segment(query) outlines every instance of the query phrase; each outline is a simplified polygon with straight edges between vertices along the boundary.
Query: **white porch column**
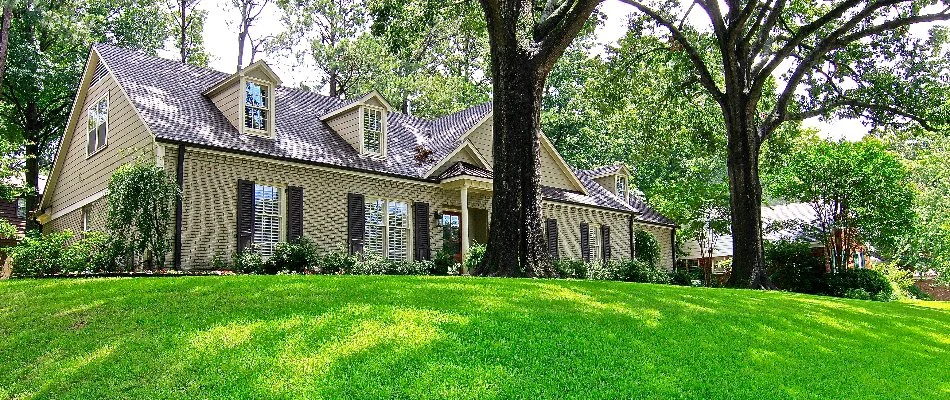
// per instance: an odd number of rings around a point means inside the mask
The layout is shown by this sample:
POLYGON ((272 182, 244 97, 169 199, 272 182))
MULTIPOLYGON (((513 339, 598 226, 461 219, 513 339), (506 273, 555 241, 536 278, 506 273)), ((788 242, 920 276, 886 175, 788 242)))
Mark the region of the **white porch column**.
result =
POLYGON ((468 192, 468 185, 464 184, 461 189, 461 242, 463 259, 468 254, 470 245, 469 230, 468 192))

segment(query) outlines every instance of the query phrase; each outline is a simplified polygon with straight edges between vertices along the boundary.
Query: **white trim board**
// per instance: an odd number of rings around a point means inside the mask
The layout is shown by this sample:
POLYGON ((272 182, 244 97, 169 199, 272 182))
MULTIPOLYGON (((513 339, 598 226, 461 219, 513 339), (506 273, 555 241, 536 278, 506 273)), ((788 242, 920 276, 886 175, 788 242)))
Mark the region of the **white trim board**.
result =
POLYGON ((50 222, 58 218, 77 210, 102 198, 103 197, 107 196, 109 192, 107 188, 101 191, 75 203, 74 204, 59 211, 53 213, 50 217, 50 222))

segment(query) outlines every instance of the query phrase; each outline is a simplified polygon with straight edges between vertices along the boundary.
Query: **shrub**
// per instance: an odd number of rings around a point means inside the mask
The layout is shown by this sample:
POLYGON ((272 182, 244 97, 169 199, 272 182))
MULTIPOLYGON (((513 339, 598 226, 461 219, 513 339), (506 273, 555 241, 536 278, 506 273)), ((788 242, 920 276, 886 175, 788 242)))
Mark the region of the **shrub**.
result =
POLYGON ((147 267, 164 267, 166 254, 171 248, 171 210, 173 204, 181 195, 177 184, 171 179, 163 168, 148 160, 140 159, 120 167, 110 177, 108 202, 109 206, 108 225, 111 234, 120 242, 125 244, 135 257, 146 262, 147 267))
POLYGON ((61 273, 63 269, 63 256, 69 243, 75 235, 69 230, 42 235, 28 235, 16 246, 11 250, 13 274, 19 276, 30 276, 34 277, 61 273))
POLYGON ((483 261, 486 250, 486 246, 482 244, 474 244, 469 248, 469 252, 464 261, 464 264, 467 271, 474 271, 479 264, 483 261))
POLYGON ((835 296, 844 297, 850 293, 853 296, 856 292, 851 289, 860 289, 868 293, 871 299, 886 301, 890 300, 893 293, 890 282, 881 272, 869 269, 849 269, 841 272, 829 275, 827 280, 828 290, 828 294, 835 296))
POLYGON ((273 254, 267 261, 271 266, 267 270, 276 272, 281 271, 285 271, 297 273, 311 272, 315 272, 319 267, 320 260, 318 248, 312 240, 303 237, 292 241, 278 243, 273 254))
POLYGON ((560 259, 552 261, 553 267, 557 272, 559 277, 564 278, 583 279, 588 276, 588 266, 584 261, 577 259, 560 259))
POLYGON ((655 265, 659 263, 660 255, 660 247, 655 237, 651 234, 642 230, 636 230, 634 237, 634 243, 636 259, 644 262, 650 265, 655 265))
POLYGON ((774 242, 765 242, 765 262, 768 273, 774 284, 781 289, 794 292, 816 294, 824 292, 824 278, 825 266, 823 257, 814 255, 809 244, 804 242, 795 242, 782 240, 774 242))
POLYGON ((319 259, 319 264, 316 272, 324 274, 341 274, 350 273, 360 260, 359 256, 350 254, 346 250, 344 246, 340 245, 334 249, 322 255, 319 259))
POLYGON ((630 282, 669 284, 671 280, 670 274, 664 268, 656 266, 640 260, 624 260, 620 261, 610 261, 606 264, 617 264, 614 268, 618 271, 619 279, 630 282))
POLYGON ((932 296, 924 291, 916 285, 912 285, 907 288, 909 297, 913 299, 924 300, 933 300, 932 296))
POLYGON ((892 289, 893 297, 898 298, 917 298, 911 294, 911 287, 915 287, 914 284, 913 274, 909 271, 900 268, 894 264, 886 263, 879 263, 872 266, 873 270, 881 272, 888 280, 892 289))
POLYGON ((247 274, 263 274, 267 273, 267 264, 260 253, 253 249, 249 249, 247 250, 235 253, 232 260, 232 266, 235 272, 247 274))
POLYGON ((684 269, 680 269, 675 271, 671 275, 671 283, 675 285, 684 286, 692 286, 693 277, 691 273, 684 269))
POLYGON ((445 275, 449 274, 449 271, 453 269, 457 270, 457 263, 455 260, 455 254, 441 248, 435 255, 432 262, 433 268, 430 272, 434 275, 445 275))
POLYGON ((587 278, 593 280, 621 280, 623 277, 619 264, 612 261, 605 262, 600 262, 586 263, 587 274, 587 278))
POLYGON ((872 295, 868 291, 862 288, 850 288, 845 291, 841 297, 853 299, 866 300, 872 300, 872 295))

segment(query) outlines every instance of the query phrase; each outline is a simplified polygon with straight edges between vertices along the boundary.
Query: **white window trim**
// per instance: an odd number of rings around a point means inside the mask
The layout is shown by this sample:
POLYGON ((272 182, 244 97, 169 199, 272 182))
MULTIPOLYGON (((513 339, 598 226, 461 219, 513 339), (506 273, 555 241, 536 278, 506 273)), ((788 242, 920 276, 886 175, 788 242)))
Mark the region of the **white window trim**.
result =
MULTIPOLYGON (((414 261, 413 242, 413 215, 412 202, 407 200, 379 197, 364 196, 364 208, 366 203, 378 201, 383 201, 384 203, 382 219, 384 223, 382 227, 382 254, 380 255, 383 259, 394 260, 388 258, 389 250, 389 243, 388 238, 390 225, 389 224, 389 203, 394 202, 403 203, 407 205, 407 224, 406 257, 403 261, 414 261)), ((364 229, 365 231, 366 221, 364 216, 364 229)))
POLYGON ((16 198, 16 214, 17 218, 26 218, 29 212, 28 213, 26 202, 26 198, 22 197, 16 198), (22 207, 20 206, 22 202, 22 207), (22 208, 22 213, 20 212, 22 208))
POLYGON ((388 133, 387 112, 385 108, 377 106, 363 104, 359 109, 359 127, 360 131, 359 140, 360 153, 367 156, 385 158, 387 151, 387 139, 388 133), (380 123, 381 127, 380 140, 380 151, 379 153, 367 150, 365 146, 365 136, 366 132, 365 125, 365 110, 376 110, 380 112, 380 123))
POLYGON ((590 252, 590 262, 598 261, 602 260, 602 250, 601 225, 594 223, 589 223, 589 232, 588 236, 590 252))
POLYGON ((109 136, 109 114, 111 110, 111 106, 109 98, 109 91, 107 90, 105 94, 96 99, 96 101, 92 103, 92 105, 86 109, 86 148, 87 154, 86 158, 88 159, 99 153, 108 146, 109 136), (88 121, 91 117, 90 110, 91 106, 97 106, 105 99, 106 106, 105 131, 106 131, 105 138, 105 143, 100 146, 97 142, 97 148, 91 153, 88 151, 89 147, 89 128, 88 121))
MULTIPOLYGON (((286 242, 286 213, 287 209, 286 200, 286 185, 264 182, 259 182, 255 181, 254 186, 266 186, 275 188, 278 192, 279 196, 279 206, 278 215, 279 219, 278 226, 278 239, 277 243, 286 242)), ((255 209, 255 217, 252 223, 254 226, 254 232, 257 232, 256 205, 256 187, 254 195, 252 199, 253 205, 255 209)), ((252 245, 257 243, 252 235, 251 241, 252 245)))
POLYGON ((243 77, 240 81, 240 122, 241 132, 247 134, 270 138, 274 138, 275 127, 276 93, 274 84, 264 80, 248 77, 243 77), (268 130, 255 129, 246 126, 247 88, 247 82, 251 82, 267 88, 269 105, 267 109, 268 115, 268 130))
POLYGON ((617 175, 615 181, 615 191, 618 197, 619 197, 626 202, 628 200, 630 191, 629 186, 629 178, 625 175, 617 175), (620 182, 623 182, 624 189, 624 193, 621 195, 617 190, 620 182))
POLYGON ((88 205, 81 207, 81 214, 82 232, 89 232, 89 222, 91 211, 91 209, 88 205))

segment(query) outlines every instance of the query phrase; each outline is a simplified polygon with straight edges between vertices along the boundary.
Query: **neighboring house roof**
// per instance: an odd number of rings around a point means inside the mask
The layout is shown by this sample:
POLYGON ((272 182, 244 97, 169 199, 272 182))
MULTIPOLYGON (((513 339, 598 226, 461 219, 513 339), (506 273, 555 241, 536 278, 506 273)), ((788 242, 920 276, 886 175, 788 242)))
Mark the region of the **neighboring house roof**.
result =
MULTIPOLYGON (((763 229, 763 239, 773 241, 784 239, 789 240, 803 238, 814 245, 821 245, 820 240, 816 237, 813 229, 808 229, 816 222, 816 215, 814 209, 808 203, 789 203, 785 204, 764 205, 761 209, 761 214, 763 229)), ((713 246, 712 257, 727 257, 733 255, 733 244, 731 235, 725 234, 716 237, 713 246)), ((684 244, 683 249, 687 254, 686 259, 696 259, 701 257, 697 241, 690 240, 684 244)))
POLYGON ((465 162, 460 161, 446 169, 443 173, 439 175, 439 180, 443 180, 460 176, 469 176, 481 178, 492 179, 493 175, 492 171, 486 170, 465 162))
MULTIPOLYGON (((485 121, 492 114, 492 104, 488 102, 438 118, 428 120, 396 112, 387 112, 387 154, 385 159, 362 155, 319 118, 352 104, 354 99, 346 100, 325 96, 302 89, 279 86, 275 89, 275 133, 273 138, 241 134, 205 94, 235 75, 148 55, 142 52, 97 43, 93 48, 126 94, 140 116, 159 142, 183 143, 200 147, 221 149, 234 152, 377 173, 384 175, 434 180, 426 175, 433 166, 444 159, 461 145, 461 137, 485 121), (422 163, 415 161, 419 145, 431 150, 430 162, 422 163)), ((542 187, 542 194, 545 198, 630 212, 635 210, 588 178, 576 178, 588 194, 562 189, 542 187)), ((489 171, 467 170, 481 175, 489 171)))

